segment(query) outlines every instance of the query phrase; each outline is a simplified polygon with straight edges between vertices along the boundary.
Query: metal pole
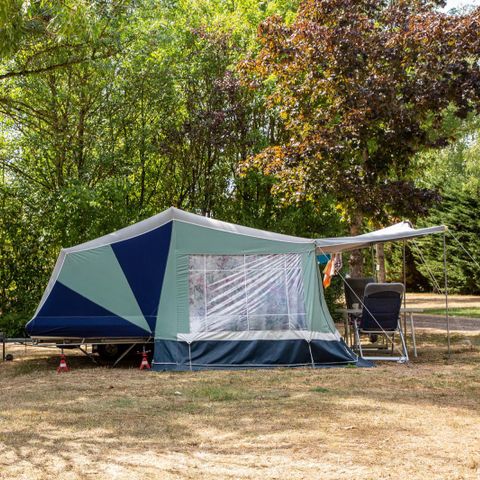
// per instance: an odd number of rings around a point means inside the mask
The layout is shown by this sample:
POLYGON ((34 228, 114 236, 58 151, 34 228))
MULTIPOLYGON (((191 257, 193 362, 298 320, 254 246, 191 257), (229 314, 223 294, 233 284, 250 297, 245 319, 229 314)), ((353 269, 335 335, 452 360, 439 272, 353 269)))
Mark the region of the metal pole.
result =
POLYGON ((377 283, 378 281, 377 273, 376 268, 375 253, 374 249, 375 247, 373 244, 371 247, 372 266, 372 272, 373 272, 372 276, 375 280, 377 283))
POLYGON ((445 315, 447 331, 447 347, 448 357, 450 357, 450 352, 451 348, 450 341, 450 323, 449 319, 448 296, 448 276, 447 272, 446 249, 446 234, 444 231, 443 236, 443 256, 444 274, 445 286, 444 284, 445 292, 445 315))
MULTIPOLYGON (((403 300, 404 310, 406 309, 406 241, 404 238, 403 242, 403 246, 402 251, 403 255, 402 268, 402 272, 404 288, 404 296, 403 300)), ((405 344, 407 343, 407 316, 406 312, 404 312, 403 317, 404 326, 404 330, 405 344)))

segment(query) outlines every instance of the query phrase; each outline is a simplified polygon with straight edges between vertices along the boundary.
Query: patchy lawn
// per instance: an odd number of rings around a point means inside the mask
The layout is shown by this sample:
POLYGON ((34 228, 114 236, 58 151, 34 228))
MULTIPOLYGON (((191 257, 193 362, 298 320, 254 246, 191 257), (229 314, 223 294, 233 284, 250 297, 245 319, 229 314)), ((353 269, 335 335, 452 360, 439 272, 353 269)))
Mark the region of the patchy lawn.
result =
POLYGON ((11 479, 140 479, 353 479, 479 479, 480 470, 480 335, 452 336, 453 353, 449 360, 445 356, 444 335, 418 332, 420 357, 408 365, 382 364, 372 369, 355 368, 158 373, 144 372, 132 367, 110 369, 93 365, 88 358, 68 352, 71 373, 57 375, 58 351, 33 349, 24 354, 23 347, 15 347, 16 360, 0 365, 0 478, 11 479))
MULTIPOLYGON (((449 315, 454 316, 473 318, 480 318, 480 307, 466 307, 464 308, 449 308, 449 315)), ((426 308, 423 313, 427 314, 436 315, 445 315, 445 308, 426 308)))

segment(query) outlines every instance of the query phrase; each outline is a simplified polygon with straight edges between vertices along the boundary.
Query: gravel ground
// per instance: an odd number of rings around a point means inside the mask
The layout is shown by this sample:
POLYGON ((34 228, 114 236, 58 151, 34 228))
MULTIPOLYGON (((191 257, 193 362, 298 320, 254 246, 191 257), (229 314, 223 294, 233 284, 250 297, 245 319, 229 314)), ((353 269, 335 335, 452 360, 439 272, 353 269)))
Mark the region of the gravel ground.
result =
MULTIPOLYGON (((441 315, 431 315, 415 314, 414 317, 415 328, 426 328, 440 330, 447 330, 445 316, 441 315)), ((480 318, 473 318, 450 316, 449 322, 451 331, 459 331, 480 332, 480 318)))
MULTIPOLYGON (((420 308, 443 308, 445 305, 445 296, 431 293, 407 293, 407 305, 411 307, 420 308)), ((449 308, 457 308, 480 307, 480 296, 466 295, 449 295, 449 308)))
MULTIPOLYGON (((407 306, 417 308, 443 308, 445 305, 445 297, 441 295, 429 293, 407 293, 407 306)), ((447 331, 445 316, 443 315, 419 314, 414 314, 415 328, 426 328, 447 331)), ((480 318, 474 318, 454 316, 450 315, 450 331, 480 332, 480 318)), ((480 307, 480 296, 466 295, 449 295, 449 308, 456 308, 480 307)))

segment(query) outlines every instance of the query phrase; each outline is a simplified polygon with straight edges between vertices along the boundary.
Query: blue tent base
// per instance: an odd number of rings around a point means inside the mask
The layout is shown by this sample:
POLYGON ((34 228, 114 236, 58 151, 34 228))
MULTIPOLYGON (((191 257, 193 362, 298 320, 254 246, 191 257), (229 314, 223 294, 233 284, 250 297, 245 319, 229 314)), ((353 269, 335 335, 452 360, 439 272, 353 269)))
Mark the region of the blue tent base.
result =
POLYGON ((363 359, 359 357, 356 364, 357 367, 366 368, 372 368, 376 366, 374 362, 372 361, 363 359))
POLYGON ((293 340, 212 341, 200 341, 189 344, 185 342, 170 340, 155 340, 155 352, 152 367, 155 371, 187 371, 192 370, 282 368, 307 367, 364 366, 371 366, 364 363, 359 364, 358 359, 343 341, 334 341, 314 340, 309 343, 304 340, 297 339, 293 340))
POLYGON ((373 362, 360 359, 357 362, 332 364, 316 364, 312 366, 312 364, 296 365, 241 365, 235 366, 227 365, 223 366, 213 365, 206 366, 192 365, 192 368, 184 365, 178 365, 156 364, 152 361, 152 371, 157 372, 175 372, 198 371, 229 370, 251 370, 288 369, 297 369, 301 368, 312 369, 349 368, 375 368, 376 365, 373 362))

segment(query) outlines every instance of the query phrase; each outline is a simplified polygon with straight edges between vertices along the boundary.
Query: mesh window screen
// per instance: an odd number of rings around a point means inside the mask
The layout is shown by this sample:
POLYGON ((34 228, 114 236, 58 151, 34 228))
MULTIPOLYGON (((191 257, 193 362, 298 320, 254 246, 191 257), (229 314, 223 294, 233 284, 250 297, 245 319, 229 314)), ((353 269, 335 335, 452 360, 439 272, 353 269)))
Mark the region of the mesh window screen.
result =
POLYGON ((303 280, 301 268, 301 254, 276 254, 272 255, 190 255, 189 260, 189 301, 190 329, 192 333, 208 331, 284 330, 306 330, 303 280))

